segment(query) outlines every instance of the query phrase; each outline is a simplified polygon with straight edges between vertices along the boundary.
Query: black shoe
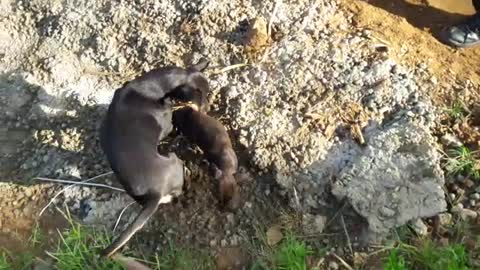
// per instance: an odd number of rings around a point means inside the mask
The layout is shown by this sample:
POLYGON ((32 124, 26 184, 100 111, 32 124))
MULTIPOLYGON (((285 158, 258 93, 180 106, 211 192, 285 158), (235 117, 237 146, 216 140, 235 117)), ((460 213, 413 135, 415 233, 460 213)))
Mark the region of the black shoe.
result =
POLYGON ((445 29, 440 33, 441 40, 451 46, 461 48, 465 48, 480 45, 480 14, 476 14, 469 18, 464 23, 452 26, 445 29))

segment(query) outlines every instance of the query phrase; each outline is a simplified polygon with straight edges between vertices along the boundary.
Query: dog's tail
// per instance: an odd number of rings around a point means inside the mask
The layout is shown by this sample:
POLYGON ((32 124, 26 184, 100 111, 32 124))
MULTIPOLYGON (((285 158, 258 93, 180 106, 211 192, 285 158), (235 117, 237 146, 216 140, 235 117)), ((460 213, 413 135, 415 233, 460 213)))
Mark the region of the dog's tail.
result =
POLYGON ((156 211, 160 203, 161 197, 159 194, 157 194, 147 199, 146 203, 141 211, 135 219, 120 235, 113 243, 101 252, 101 255, 105 257, 110 257, 118 250, 128 242, 128 241, 137 231, 141 229, 150 218, 156 211))

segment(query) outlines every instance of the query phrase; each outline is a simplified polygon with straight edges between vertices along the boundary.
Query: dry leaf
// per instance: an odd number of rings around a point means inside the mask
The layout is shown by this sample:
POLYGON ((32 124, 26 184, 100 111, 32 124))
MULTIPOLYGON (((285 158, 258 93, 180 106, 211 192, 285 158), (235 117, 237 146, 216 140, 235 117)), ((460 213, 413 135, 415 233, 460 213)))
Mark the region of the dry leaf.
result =
POLYGON ((277 225, 275 225, 268 229, 266 234, 267 240, 267 244, 271 246, 278 244, 283 238, 283 235, 281 231, 281 227, 277 225))

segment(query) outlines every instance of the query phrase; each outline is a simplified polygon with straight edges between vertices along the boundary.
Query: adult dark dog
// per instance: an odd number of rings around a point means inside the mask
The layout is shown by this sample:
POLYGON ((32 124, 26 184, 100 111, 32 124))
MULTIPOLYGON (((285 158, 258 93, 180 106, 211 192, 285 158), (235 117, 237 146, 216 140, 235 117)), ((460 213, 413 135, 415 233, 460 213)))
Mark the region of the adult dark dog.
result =
POLYGON ((127 83, 121 88, 116 90, 101 129, 100 140, 101 146, 117 178, 128 194, 143 207, 133 223, 128 226, 113 243, 102 252, 103 256, 109 257, 119 249, 133 236, 135 232, 142 228, 149 218, 153 215, 160 204, 170 202, 172 198, 181 194, 184 181, 184 174, 183 163, 173 152, 164 157, 157 152, 158 142, 168 135, 172 129, 172 113, 170 99, 175 98, 185 101, 193 101, 198 107, 206 107, 206 94, 208 90, 208 82, 202 72, 209 63, 204 61, 190 68, 186 69, 175 67, 165 67, 153 70, 127 83))
POLYGON ((238 166, 238 162, 237 157, 234 151, 228 134, 224 126, 216 119, 196 110, 189 106, 173 111, 173 124, 183 135, 193 143, 199 146, 202 150, 206 158, 209 162, 214 173, 214 177, 218 180, 219 195, 221 204, 231 210, 238 208, 240 202, 238 187, 234 176, 237 172, 238 166))

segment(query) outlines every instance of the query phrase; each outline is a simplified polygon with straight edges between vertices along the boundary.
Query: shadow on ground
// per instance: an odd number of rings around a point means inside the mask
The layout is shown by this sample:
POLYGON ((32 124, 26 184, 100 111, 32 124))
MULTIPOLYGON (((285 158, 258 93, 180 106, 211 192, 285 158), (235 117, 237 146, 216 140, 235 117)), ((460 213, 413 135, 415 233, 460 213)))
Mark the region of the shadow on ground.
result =
POLYGON ((362 0, 372 5, 385 10, 390 13, 404 18, 412 25, 422 30, 430 29, 434 37, 438 38, 440 33, 443 28, 460 22, 468 17, 464 15, 456 13, 452 13, 438 9, 434 7, 422 4, 413 4, 403 0, 362 0))

